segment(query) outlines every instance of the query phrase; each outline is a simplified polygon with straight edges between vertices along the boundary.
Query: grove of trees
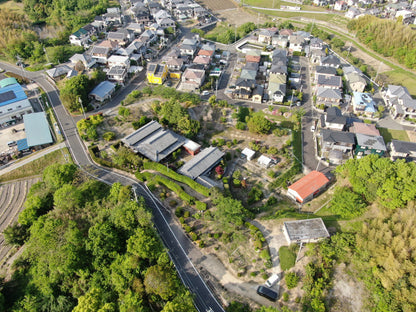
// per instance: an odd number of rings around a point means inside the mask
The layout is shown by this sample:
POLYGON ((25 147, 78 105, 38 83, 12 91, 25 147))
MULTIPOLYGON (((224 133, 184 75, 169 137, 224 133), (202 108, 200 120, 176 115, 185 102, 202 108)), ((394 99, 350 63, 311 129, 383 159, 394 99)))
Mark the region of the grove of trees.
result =
POLYGON ((5 302, 0 310, 17 311, 150 311, 195 311, 190 293, 182 285, 168 256, 153 226, 150 213, 141 201, 137 202, 131 200, 132 196, 130 188, 117 183, 109 187, 97 181, 88 179, 71 164, 60 165, 56 164, 46 169, 42 181, 36 184, 29 194, 24 211, 18 219, 25 230, 24 238, 25 246, 23 253, 14 265, 16 269, 11 281, 4 284, 1 291, 5 302))
POLYGON ((371 15, 366 15, 364 16, 350 21, 347 26, 349 30, 355 32, 360 41, 376 52, 377 52, 387 57, 393 57, 400 63, 411 69, 416 69, 416 33, 408 26, 403 25, 392 20, 385 19, 381 19, 371 15))

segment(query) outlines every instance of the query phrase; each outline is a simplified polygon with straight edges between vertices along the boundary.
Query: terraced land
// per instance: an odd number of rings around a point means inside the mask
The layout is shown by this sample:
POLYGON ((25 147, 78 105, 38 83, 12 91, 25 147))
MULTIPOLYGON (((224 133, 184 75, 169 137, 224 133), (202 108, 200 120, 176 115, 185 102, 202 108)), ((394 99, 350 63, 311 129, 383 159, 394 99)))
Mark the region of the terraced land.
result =
POLYGON ((40 178, 33 178, 31 179, 26 179, 13 182, 7 183, 0 185, 0 267, 2 267, 7 260, 12 247, 5 244, 3 233, 4 229, 15 222, 18 218, 19 213, 23 210, 23 206, 26 199, 27 194, 29 190, 32 185, 40 180, 40 178))

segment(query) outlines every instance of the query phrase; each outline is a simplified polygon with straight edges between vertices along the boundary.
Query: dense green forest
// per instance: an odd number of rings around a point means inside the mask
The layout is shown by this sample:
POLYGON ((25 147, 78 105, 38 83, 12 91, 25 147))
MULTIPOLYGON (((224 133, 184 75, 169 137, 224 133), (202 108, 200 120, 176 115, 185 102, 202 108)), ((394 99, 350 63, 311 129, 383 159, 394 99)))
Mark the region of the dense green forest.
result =
POLYGON ((17 60, 17 55, 26 61, 32 64, 50 62, 56 64, 64 62, 75 53, 83 52, 83 47, 73 47, 69 46, 68 37, 71 33, 83 26, 92 21, 95 16, 106 12, 106 8, 110 5, 108 0, 73 0, 69 1, 55 0, 23 0, 25 14, 23 14, 5 9, 0 10, 0 52, 10 60, 17 60), (59 26, 61 30, 57 35, 52 38, 41 39, 38 33, 34 31, 34 24, 41 28, 45 26, 59 26))
POLYGON ((374 16, 368 15, 364 16, 350 21, 347 26, 349 30, 355 32, 359 40, 375 51, 387 57, 393 57, 400 63, 411 69, 416 69, 416 33, 411 28, 393 20, 380 19, 374 16))
POLYGON ((1 292, 3 305, 0 310, 15 311, 138 311, 195 311, 190 294, 181 283, 169 258, 158 237, 151 220, 151 214, 141 202, 132 201, 131 189, 116 183, 109 187, 97 181, 88 179, 72 164, 59 165, 55 164, 45 170, 42 181, 35 184, 31 189, 25 204, 25 209, 19 217, 19 223, 9 227, 5 234, 6 240, 13 244, 25 244, 23 254, 14 264, 15 271, 11 280, 4 284, 1 292))

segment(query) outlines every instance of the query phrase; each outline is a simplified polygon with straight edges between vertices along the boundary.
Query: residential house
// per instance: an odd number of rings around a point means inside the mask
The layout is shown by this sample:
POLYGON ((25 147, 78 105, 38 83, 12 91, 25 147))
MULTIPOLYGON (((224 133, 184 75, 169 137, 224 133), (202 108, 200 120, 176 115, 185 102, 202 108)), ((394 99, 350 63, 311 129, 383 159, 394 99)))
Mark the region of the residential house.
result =
POLYGON ((379 131, 374 124, 369 124, 361 122, 353 122, 353 124, 350 128, 349 131, 353 133, 359 133, 368 135, 373 136, 380 136, 380 132, 379 131))
POLYGON ((327 158, 330 162, 335 164, 339 164, 348 159, 351 158, 353 149, 355 144, 355 135, 356 134, 342 131, 337 131, 326 129, 321 129, 321 137, 322 155, 320 156, 327 158))
POLYGON ((332 54, 330 54, 330 55, 322 57, 320 61, 320 65, 322 66, 326 66, 330 67, 339 68, 341 64, 339 58, 332 54))
POLYGON ((305 42, 303 37, 298 35, 291 35, 290 38, 289 47, 289 51, 294 52, 301 52, 303 51, 305 42))
POLYGON ((268 86, 268 90, 269 98, 271 98, 273 102, 283 103, 286 95, 286 84, 284 83, 269 82, 268 86))
POLYGON ((179 47, 181 52, 181 55, 193 57, 196 53, 198 44, 198 42, 196 39, 192 38, 185 38, 179 47))
POLYGON ((147 79, 149 83, 154 84, 163 84, 167 77, 168 73, 168 68, 166 64, 149 63, 148 65, 147 72, 147 79))
POLYGON ((122 16, 119 10, 118 8, 107 8, 107 13, 106 13, 103 15, 107 23, 112 23, 115 25, 121 25, 122 23, 122 16), (118 9, 118 10, 114 10, 117 9, 118 9))
POLYGON ((311 50, 321 50, 325 48, 326 46, 323 41, 322 39, 315 37, 310 39, 309 46, 311 50))
POLYGON ((293 36, 294 31, 290 29, 281 29, 279 32, 279 34, 283 36, 288 36, 289 38, 292 34, 293 36))
POLYGON ((258 103, 262 103, 264 88, 264 87, 260 85, 256 85, 256 86, 253 91, 252 96, 252 101, 258 103))
POLYGON ((360 16, 361 15, 361 11, 358 9, 354 7, 350 7, 346 13, 345 12, 345 17, 350 19, 354 19, 360 16))
POLYGON ((110 54, 110 48, 96 45, 95 47, 94 45, 91 51, 91 56, 94 60, 95 58, 96 63, 103 64, 107 64, 107 61, 110 54))
POLYGON ((342 99, 342 95, 340 90, 336 89, 331 89, 320 87, 316 90, 317 104, 323 104, 331 106, 334 105, 339 105, 342 99))
POLYGON ((146 29, 140 36, 138 40, 143 43, 147 46, 148 46, 152 43, 156 41, 157 41, 157 39, 156 32, 152 30, 148 29, 146 29))
POLYGON ((140 24, 147 25, 151 20, 151 16, 149 10, 146 8, 142 8, 137 10, 136 10, 134 14, 134 20, 135 22, 140 24))
POLYGON ((407 88, 401 86, 389 85, 387 91, 383 92, 383 96, 386 106, 390 107, 390 111, 394 119, 399 118, 402 120, 409 119, 416 119, 416 100, 413 99, 407 89, 407 88))
POLYGON ((172 16, 166 11, 162 9, 163 10, 159 10, 155 15, 154 13, 154 18, 159 25, 159 23, 160 21, 166 18, 171 18, 172 16))
POLYGON ((318 75, 317 84, 316 86, 319 87, 317 88, 321 87, 329 89, 336 89, 341 90, 343 86, 342 79, 340 76, 334 76, 318 75))
POLYGON ((193 91, 201 87, 205 79, 205 70, 201 69, 190 68, 188 67, 182 75, 181 82, 181 88, 185 90, 188 90, 193 91))
POLYGON ((322 173, 314 170, 288 187, 287 195, 292 198, 292 199, 301 203, 304 203, 311 200, 316 196, 322 192, 330 182, 328 178, 322 173))
POLYGON ((244 69, 246 68, 242 69, 240 76, 241 79, 248 80, 256 80, 257 72, 256 70, 244 69))
POLYGON ((110 68, 106 75, 108 80, 116 82, 122 85, 124 85, 125 80, 128 72, 127 68, 122 66, 115 66, 110 68))
MULTIPOLYGON (((315 243, 319 241, 330 237, 329 233, 325 226, 325 225, 321 218, 316 218, 312 219, 302 220, 288 221, 284 222, 283 231, 285 237, 289 245, 293 244, 310 243, 315 243)), ((314 182, 305 184, 305 186, 302 185, 301 191, 306 189, 304 193, 308 194, 312 190, 315 185, 319 186, 318 182, 322 181, 322 179, 317 179, 315 183, 314 182)), ((300 197, 295 199, 300 201, 300 197)), ((298 195, 297 191, 295 194, 298 195)))
POLYGON ((416 161, 416 143, 412 142, 408 142, 397 140, 392 140, 389 144, 389 148, 390 156, 392 160, 400 159, 404 159, 407 161, 416 161))
POLYGON ((89 97, 99 102, 103 102, 108 99, 110 99, 115 90, 116 86, 115 84, 108 81, 103 81, 95 87, 89 94, 89 97))
POLYGON ((80 28, 80 29, 70 35, 69 38, 70 43, 74 45, 83 46, 87 45, 90 41, 90 36, 88 33, 88 31, 82 28, 80 28))
POLYGON ((55 80, 61 79, 62 78, 66 78, 62 76, 66 76, 72 69, 66 65, 61 65, 63 66, 58 66, 54 68, 48 70, 45 72, 49 75, 48 76, 55 80))
POLYGON ((201 145, 191 140, 187 139, 186 138, 184 146, 183 147, 190 155, 194 156, 200 152, 201 145))
POLYGON ((327 55, 326 50, 326 48, 321 48, 323 49, 309 49, 308 55, 310 60, 310 63, 315 64, 320 64, 321 60, 321 59, 327 55))
POLYGON ((287 48, 289 41, 289 37, 284 35, 276 35, 272 37, 272 45, 276 46, 283 49, 287 48))
POLYGON ((272 159, 264 155, 262 155, 258 158, 257 162, 259 165, 267 169, 268 168, 272 165, 273 161, 272 159))
MULTIPOLYGON (((5 78, 0 81, 0 124, 4 125, 4 124, 8 125, 15 124, 17 120, 21 120, 24 116, 24 115, 33 113, 33 109, 25 92, 21 85, 13 78, 5 78)), ((3 140, 3 144, 7 143, 3 140)))
POLYGON ((272 44, 272 38, 275 33, 267 29, 262 29, 259 33, 258 38, 258 42, 268 44, 268 45, 272 44))
POLYGON ((377 136, 364 134, 360 133, 356 133, 357 145, 356 143, 355 151, 355 155, 359 158, 371 154, 375 154, 381 156, 382 156, 386 153, 387 149, 384 140, 382 136, 377 136))
POLYGON ((286 84, 287 78, 287 76, 285 75, 280 74, 270 73, 269 78, 269 83, 275 83, 282 84, 286 84))
POLYGON ((82 63, 85 69, 89 69, 95 65, 96 64, 96 60, 89 55, 85 54, 87 53, 80 54, 76 53, 69 59, 74 67, 78 62, 82 63))
POLYGON ((198 55, 213 57, 215 52, 216 47, 215 44, 203 44, 198 52, 198 55))
POLYGON ((129 57, 125 56, 117 55, 111 55, 108 59, 107 64, 108 62, 108 67, 120 66, 128 69, 130 66, 130 61, 129 57))
POLYGON ((204 69, 208 69, 209 66, 211 62, 211 58, 208 56, 200 55, 198 55, 194 58, 193 63, 195 64, 199 64, 204 66, 204 69))
POLYGON ((100 15, 95 17, 93 22, 91 23, 97 30, 99 32, 103 31, 107 25, 107 24, 104 18, 100 15))
POLYGON ((117 43, 118 45, 123 47, 127 45, 130 41, 134 39, 134 34, 133 32, 126 29, 120 29, 120 30, 113 32, 109 32, 106 39, 117 43))
POLYGON ((327 78, 331 77, 336 76, 337 72, 335 68, 331 67, 323 66, 316 66, 315 69, 315 73, 314 78, 316 83, 318 80, 318 76, 324 76, 327 78))
POLYGON ((103 40, 102 42, 94 46, 105 47, 106 47, 110 49, 110 54, 114 52, 119 49, 119 46, 117 42, 108 40, 103 40))
POLYGON ((260 63, 261 57, 261 51, 252 49, 248 49, 245 58, 246 62, 251 62, 260 63))
POLYGON ((241 153, 241 156, 246 158, 249 161, 251 161, 255 155, 256 152, 255 151, 250 149, 246 147, 246 149, 245 147, 241 153))
POLYGON ((160 20, 159 19, 158 25, 163 29, 165 29, 169 27, 173 28, 174 30, 176 29, 176 25, 175 21, 170 18, 164 18, 160 20))
POLYGON ((359 74, 354 72, 349 74, 344 74, 345 77, 348 83, 349 88, 354 92, 362 92, 365 90, 366 84, 366 80, 359 74))
POLYGON ((367 93, 355 92, 353 94, 352 101, 353 109, 356 114, 364 114, 370 117, 372 117, 377 110, 376 109, 376 105, 371 95, 372 94, 367 93))
POLYGON ((348 5, 345 1, 341 0, 338 1, 337 0, 334 6, 334 10, 339 11, 344 11, 348 9, 348 5))
POLYGON ((160 3, 155 1, 147 1, 147 7, 148 7, 151 14, 152 15, 154 16, 158 12, 163 9, 160 3))
POLYGON ((179 167, 178 173, 189 177, 192 179, 196 179, 201 176, 208 174, 221 160, 224 155, 224 153, 216 147, 211 146, 202 150, 195 156, 190 160, 184 164, 180 169, 179 167))
POLYGON ((137 23, 132 22, 134 23, 129 23, 126 27, 126 28, 128 31, 132 31, 136 37, 137 36, 139 35, 144 31, 144 27, 143 24, 139 23, 135 22, 137 23))
POLYGON ((325 118, 325 122, 323 126, 321 122, 321 125, 323 129, 325 127, 332 130, 343 131, 347 121, 347 118, 343 116, 339 108, 335 107, 329 107, 326 111, 326 115, 321 116, 325 118))
POLYGON ((237 98, 244 99, 249 99, 251 96, 254 89, 256 85, 255 80, 238 78, 235 85, 236 85, 236 89, 234 90, 232 95, 237 98))
POLYGON ((269 71, 270 74, 281 75, 286 75, 286 77, 288 73, 287 69, 287 66, 285 65, 272 65, 269 71))
POLYGON ((272 53, 271 57, 272 59, 272 63, 275 64, 279 64, 280 61, 282 64, 283 65, 287 65, 287 51, 286 49, 276 48, 272 53))

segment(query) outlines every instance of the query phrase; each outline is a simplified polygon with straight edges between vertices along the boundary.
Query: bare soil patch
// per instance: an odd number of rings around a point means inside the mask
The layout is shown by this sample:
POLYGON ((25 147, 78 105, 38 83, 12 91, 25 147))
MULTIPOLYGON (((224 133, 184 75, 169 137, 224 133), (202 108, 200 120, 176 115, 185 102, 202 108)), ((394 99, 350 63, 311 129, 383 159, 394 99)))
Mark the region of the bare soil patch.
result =
POLYGON ((363 60, 363 63, 372 67, 372 68, 380 73, 386 72, 392 70, 392 68, 369 55, 361 50, 356 48, 352 42, 348 41, 344 43, 346 44, 345 45, 344 49, 348 49, 351 44, 352 46, 350 51, 353 56, 363 60))
POLYGON ((406 132, 409 138, 410 142, 416 142, 416 132, 407 130, 406 132))
POLYGON ((204 6, 213 12, 215 12, 228 9, 237 8, 237 4, 233 1, 229 0, 203 0, 201 1, 196 1, 200 4, 204 6))

